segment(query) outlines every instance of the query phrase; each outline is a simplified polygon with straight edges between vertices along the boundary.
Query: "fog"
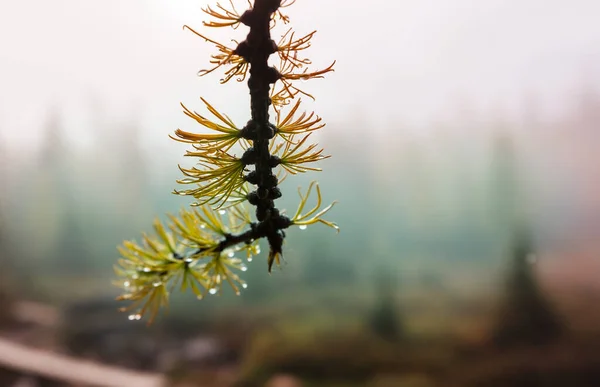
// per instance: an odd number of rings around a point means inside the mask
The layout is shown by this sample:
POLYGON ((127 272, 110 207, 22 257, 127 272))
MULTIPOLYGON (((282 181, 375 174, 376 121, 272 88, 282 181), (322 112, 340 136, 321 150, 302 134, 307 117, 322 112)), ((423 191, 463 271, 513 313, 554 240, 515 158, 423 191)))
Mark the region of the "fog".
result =
MULTIPOLYGON (((376 1, 369 2, 322 0, 296 2, 293 12, 294 26, 299 33, 318 29, 310 54, 317 66, 337 60, 336 72, 325 81, 314 82, 309 89, 317 96, 318 112, 330 122, 341 121, 357 108, 369 123, 369 132, 382 133, 381 123, 398 120, 416 126, 446 119, 464 106, 483 113, 519 115, 527 99, 534 97, 545 117, 552 120, 564 113, 566 101, 575 85, 600 83, 600 28, 595 17, 600 11, 600 4, 593 0, 478 0, 376 1)), ((144 140, 159 146, 174 128, 189 124, 179 112, 179 102, 196 103, 201 95, 220 105, 226 102, 232 117, 242 119, 247 101, 244 85, 214 87, 217 76, 200 80, 194 74, 203 67, 211 48, 191 33, 181 29, 182 25, 201 26, 203 2, 190 0, 131 0, 125 1, 33 0, 5 1, 0 6, 0 125, 3 135, 19 146, 31 146, 39 136, 39 122, 51 106, 60 105, 67 118, 69 132, 84 143, 92 138, 82 128, 90 118, 90 99, 98 101, 113 119, 135 116, 142 120, 145 128, 144 140), (230 99, 233 90, 239 90, 240 98, 230 99)))
MULTIPOLYGON (((317 100, 303 99, 302 109, 314 110, 327 125, 313 136, 329 158, 318 163, 323 171, 287 176, 276 206, 292 214, 298 203, 296 188, 318 179, 325 203, 340 201, 325 217, 341 226, 339 235, 319 224, 287 230, 283 266, 267 274, 266 248, 239 273, 248 285, 237 298, 227 288, 221 298, 208 289, 204 300, 173 292, 169 314, 161 314, 153 328, 144 328, 134 315, 119 313, 113 268, 118 258, 117 245, 152 231, 152 221, 188 206, 190 199, 171 194, 181 176, 177 163, 189 168, 194 161, 182 156, 189 147, 167 138, 177 127, 194 133, 203 129, 181 112, 180 102, 202 113, 201 96, 240 126, 250 118, 247 84, 236 82, 219 85, 220 72, 199 79, 196 72, 207 67, 213 47, 182 27, 185 23, 222 42, 243 38, 246 28, 215 30, 203 28, 202 0, 0 0, 0 304, 0 385, 14 385, 42 373, 27 355, 22 360, 28 372, 15 370, 16 344, 28 350, 70 355, 71 363, 90 360, 208 387, 231 386, 223 377, 248 383, 243 386, 308 386, 331 387, 531 385, 547 387, 599 384, 600 313, 595 312, 600 293, 600 155, 597 150, 600 138, 600 2, 593 0, 437 0, 405 1, 298 0, 288 12, 297 35, 319 30, 306 53, 318 70, 336 60, 335 71, 301 86, 317 100)), ((65 380, 74 374, 68 366, 61 371, 65 380)), ((274 30, 274 39, 287 31, 281 25, 274 30)), ((236 0, 242 10, 247 0, 236 0)), ((129 288, 129 279, 117 283, 129 288)))

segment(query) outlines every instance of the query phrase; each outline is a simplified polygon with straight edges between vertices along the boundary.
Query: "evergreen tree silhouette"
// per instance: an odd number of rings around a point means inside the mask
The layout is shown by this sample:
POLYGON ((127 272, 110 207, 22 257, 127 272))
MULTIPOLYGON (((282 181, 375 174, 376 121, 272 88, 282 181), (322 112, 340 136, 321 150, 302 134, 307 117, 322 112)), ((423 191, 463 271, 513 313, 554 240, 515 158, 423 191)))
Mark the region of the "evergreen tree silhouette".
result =
POLYGON ((82 221, 81 217, 73 206, 67 206, 61 223, 56 255, 56 267, 59 272, 64 272, 64 268, 68 268, 69 272, 82 272, 91 267, 91 262, 89 255, 89 250, 85 242, 86 226, 82 221))
POLYGON ((78 268, 86 262, 82 249, 85 244, 82 234, 86 231, 80 221, 73 189, 71 170, 69 163, 72 159, 65 137, 63 121, 59 110, 55 107, 49 110, 48 117, 43 127, 43 135, 40 149, 37 155, 34 174, 36 178, 33 187, 28 187, 33 196, 29 199, 35 204, 27 207, 29 222, 36 222, 30 226, 44 239, 43 244, 30 252, 35 260, 40 260, 45 271, 53 274, 64 273, 67 266, 70 270, 78 268))
MULTIPOLYGON (((149 193, 151 189, 149 182, 149 172, 144 157, 141 144, 142 135, 141 130, 141 126, 136 122, 132 120, 131 122, 119 125, 120 140, 118 147, 113 148, 121 165, 127 165, 127 168, 118 168, 119 185, 121 193, 119 196, 121 201, 122 211, 136 214, 143 213, 145 208, 147 210, 151 202, 149 193)), ((141 223, 138 227, 142 227, 141 223)))
POLYGON ((394 282, 392 276, 387 271, 381 271, 376 278, 378 298, 376 305, 369 317, 368 325, 370 329, 374 334, 383 339, 390 342, 396 342, 404 338, 403 323, 396 305, 394 294, 394 282))
POLYGON ((510 257, 509 266, 506 276, 504 297, 500 305, 499 315, 492 334, 492 341, 495 346, 504 347, 523 345, 539 345, 551 342, 563 332, 563 325, 543 293, 537 281, 534 270, 535 249, 532 231, 527 225, 525 210, 527 202, 526 192, 522 184, 520 168, 514 143, 506 134, 497 136, 493 145, 492 196, 494 230, 499 239, 502 255, 510 257))
POLYGON ((43 132, 40 149, 37 156, 36 162, 39 172, 49 179, 53 186, 58 188, 66 186, 65 182, 66 153, 68 146, 65 140, 65 136, 63 130, 63 120, 59 109, 55 107, 51 107, 43 127, 43 132))
POLYGON ((147 213, 153 204, 150 180, 150 173, 143 152, 141 142, 143 138, 142 128, 138 121, 137 117, 133 115, 125 120, 115 121, 108 120, 108 114, 102 106, 99 100, 91 99, 92 113, 95 123, 94 132, 95 150, 97 157, 92 167, 102 172, 100 178, 89 183, 97 186, 94 193, 100 195, 99 201, 106 207, 101 215, 110 215, 102 222, 110 224, 110 234, 120 235, 130 228, 137 229, 149 220, 142 216, 147 213), (114 218, 122 216, 127 213, 127 222, 114 226, 114 218), (110 150, 110 157, 107 157, 106 150, 110 150))
POLYGON ((564 333, 564 327, 560 317, 556 313, 540 288, 535 276, 534 269, 535 252, 531 235, 526 229, 516 235, 511 253, 512 261, 508 272, 505 297, 501 306, 499 318, 493 334, 493 344, 499 347, 505 347, 523 345, 541 345, 549 343, 558 338, 564 333))
POLYGON ((506 134, 497 134, 493 141, 491 173, 491 214, 493 221, 494 232, 505 245, 510 244, 513 230, 522 222, 521 218, 523 211, 523 206, 524 194, 520 179, 518 168, 519 168, 515 146, 512 139, 506 134))
POLYGON ((9 191, 6 183, 9 176, 8 168, 9 162, 7 154, 7 148, 0 135, 0 180, 3 184, 0 184, 0 268, 0 304, 2 307, 0 310, 0 326, 12 322, 12 311, 13 295, 17 292, 13 285, 19 281, 14 277, 19 273, 16 270, 14 249, 15 247, 9 234, 9 223, 6 215, 9 207, 7 203, 8 199, 9 191))
MULTIPOLYGON (((6 213, 7 206, 8 194, 6 187, 8 185, 4 184, 0 185, 0 265, 2 265, 3 269, 0 273, 0 282, 3 282, 2 273, 10 271, 10 266, 12 266, 12 261, 10 255, 10 251, 6 213)), ((0 181, 6 182, 8 178, 6 167, 8 164, 8 159, 6 155, 6 147, 0 136, 0 181)))

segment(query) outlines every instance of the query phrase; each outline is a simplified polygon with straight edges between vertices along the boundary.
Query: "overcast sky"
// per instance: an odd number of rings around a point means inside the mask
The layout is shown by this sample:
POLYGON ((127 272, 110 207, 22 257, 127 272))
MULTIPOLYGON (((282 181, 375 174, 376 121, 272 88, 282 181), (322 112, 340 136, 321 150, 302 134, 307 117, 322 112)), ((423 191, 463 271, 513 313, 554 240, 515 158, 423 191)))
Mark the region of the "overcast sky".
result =
MULTIPOLYGON (((533 93, 541 95, 549 112, 557 112, 573 88, 585 80, 600 84, 600 0, 299 0, 287 10, 298 33, 306 33, 317 28, 310 54, 315 65, 328 65, 333 58, 337 60, 336 71, 325 79, 312 81, 305 86, 318 97, 314 109, 328 121, 335 122, 361 112, 376 124, 397 119, 416 124, 432 121, 447 114, 465 100, 483 110, 499 107, 516 112, 524 96, 533 93)), ((189 0, 0 0, 0 131, 17 146, 36 140, 39 127, 50 106, 62 106, 70 132, 86 137, 82 129, 92 118, 92 106, 99 101, 110 116, 142 120, 150 138, 163 140, 175 127, 194 129, 193 124, 180 113, 179 101, 197 109, 201 107, 198 97, 203 96, 243 124, 247 119, 247 92, 245 84, 217 85, 218 77, 198 78, 195 72, 204 67, 213 48, 181 27, 184 23, 200 29, 203 16, 200 9, 207 1, 189 0)), ((243 38, 243 27, 230 33, 232 38, 243 38)), ((224 36, 216 31, 204 29, 210 36, 224 36)))

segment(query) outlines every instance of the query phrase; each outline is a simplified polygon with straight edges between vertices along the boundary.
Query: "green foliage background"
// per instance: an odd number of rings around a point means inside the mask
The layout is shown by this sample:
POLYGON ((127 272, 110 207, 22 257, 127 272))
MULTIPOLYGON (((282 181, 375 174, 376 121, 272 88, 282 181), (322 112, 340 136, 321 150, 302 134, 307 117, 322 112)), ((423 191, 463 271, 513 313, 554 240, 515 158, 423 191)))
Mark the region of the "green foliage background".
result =
MULTIPOLYGON (((548 169, 556 155, 550 152, 552 130, 540 122, 527 123, 528 133, 505 121, 477 122, 467 117, 460 122, 427 129, 428 135, 412 133, 393 123, 367 143, 346 133, 357 133, 367 124, 351 117, 347 122, 328 124, 317 141, 335 157, 323 162, 324 171, 318 175, 327 201, 340 200, 332 213, 342 230, 337 236, 316 227, 288 232, 283 267, 268 275, 265 261, 256 256, 242 275, 248 286, 238 298, 227 288, 222 296, 209 296, 200 302, 190 295, 172 293, 169 317, 187 332, 211 332, 241 351, 239 362, 242 376, 255 381, 281 371, 302 375, 317 382, 342 375, 351 363, 359 381, 373 373, 434 367, 433 374, 448 366, 460 353, 448 343, 458 336, 468 342, 482 338, 482 329, 503 331, 504 316, 528 316, 527 311, 510 309, 521 305, 508 285, 517 281, 533 295, 542 309, 553 305, 537 278, 537 264, 526 263, 517 244, 520 230, 535 238, 531 249, 543 256, 570 240, 577 240, 577 224, 585 228, 584 202, 578 212, 563 207, 571 198, 560 190, 560 182, 569 178, 566 173, 548 169)), ((119 290, 111 286, 117 245, 127 236, 134 237, 152 221, 156 213, 174 213, 186 204, 181 197, 169 194, 178 176, 179 151, 162 151, 143 144, 143 127, 129 123, 108 123, 86 128, 93 137, 92 146, 73 146, 58 110, 49 112, 40 146, 25 154, 9 151, 0 153, 2 189, 0 198, 2 283, 21 299, 37 300, 63 307, 76 302, 91 305, 95 299, 108 306, 119 290)), ((300 174, 282 184, 281 208, 295 209, 297 186, 307 186, 310 177, 300 174)), ((114 301, 114 313, 101 312, 107 326, 136 324, 117 311, 119 305, 114 301)), ((530 326, 517 327, 514 336, 527 336, 530 326)), ((554 320, 551 310, 538 314, 554 320)))
MULTIPOLYGON (((257 302, 284 292, 325 287, 345 289, 354 293, 370 292, 373 275, 379 270, 387 270, 408 283, 444 272, 448 265, 462 265, 466 268, 488 268, 491 280, 493 268, 499 265, 512 225, 524 216, 522 191, 530 190, 521 174, 529 172, 519 164, 519 144, 505 129, 491 123, 470 139, 470 147, 455 139, 446 141, 443 136, 431 141, 391 135, 368 144, 359 143, 354 136, 338 137, 334 122, 328 126, 319 140, 335 157, 322 163, 325 170, 318 175, 325 192, 324 202, 340 199, 335 215, 344 231, 338 235, 324 235, 323 230, 290 231, 283 269, 270 276, 265 273, 265 262, 252 262, 245 277, 249 286, 242 299, 257 302)), ((60 300, 99 295, 112 291, 104 285, 111 279, 116 246, 127 235, 135 238, 157 213, 174 213, 186 205, 180 197, 168 194, 175 185, 177 157, 144 148, 140 141, 143 128, 128 124, 89 128, 95 138, 93 147, 73 147, 64 132, 58 111, 52 111, 46 121, 41 148, 30 151, 26 159, 18 154, 4 155, 20 168, 4 168, 6 185, 3 194, 3 224, 14 252, 10 258, 20 274, 32 280, 21 290, 32 295, 60 300)), ((301 174, 283 183, 282 207, 293 210, 297 186, 307 186, 310 177, 301 174)), ((342 126, 355 130, 350 121, 342 126)), ((392 124, 388 133, 395 132, 392 124)))

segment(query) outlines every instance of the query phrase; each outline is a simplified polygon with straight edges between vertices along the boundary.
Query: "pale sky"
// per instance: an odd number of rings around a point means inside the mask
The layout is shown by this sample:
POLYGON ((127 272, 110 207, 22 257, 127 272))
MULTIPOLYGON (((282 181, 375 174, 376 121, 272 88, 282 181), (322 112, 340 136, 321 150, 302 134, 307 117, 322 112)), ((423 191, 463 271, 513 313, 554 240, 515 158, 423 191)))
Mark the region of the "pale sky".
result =
MULTIPOLYGON (((310 55, 315 65, 324 66, 337 59, 336 72, 323 79, 307 83, 306 88, 318 98, 313 108, 328 122, 339 122, 360 111, 376 124, 397 119, 414 124, 426 123, 448 114, 464 99, 483 111, 501 106, 509 111, 518 111, 523 98, 532 93, 540 94, 549 114, 558 114, 570 92, 585 79, 600 85, 600 0, 299 0, 287 11, 297 32, 304 33, 317 29, 310 55)), ((247 120, 247 90, 245 84, 217 85, 218 76, 198 79, 196 72, 206 66, 213 47, 181 28, 184 23, 202 29, 203 15, 199 8, 208 2, 195 0, 0 0, 0 132, 16 146, 35 141, 49 106, 62 106, 69 131, 86 139, 85 127, 93 117, 92 101, 102 101, 105 111, 115 119, 141 118, 150 141, 166 141, 167 134, 178 127, 194 130, 193 124, 180 113, 179 101, 195 109, 202 108, 198 97, 203 96, 242 124, 247 120)), ((211 36, 243 39, 244 26, 235 31, 202 30, 211 36)))

